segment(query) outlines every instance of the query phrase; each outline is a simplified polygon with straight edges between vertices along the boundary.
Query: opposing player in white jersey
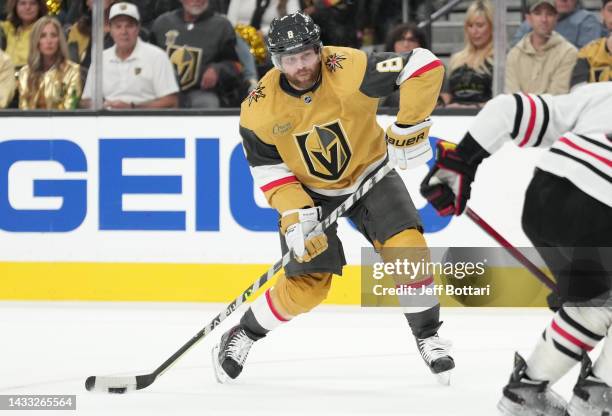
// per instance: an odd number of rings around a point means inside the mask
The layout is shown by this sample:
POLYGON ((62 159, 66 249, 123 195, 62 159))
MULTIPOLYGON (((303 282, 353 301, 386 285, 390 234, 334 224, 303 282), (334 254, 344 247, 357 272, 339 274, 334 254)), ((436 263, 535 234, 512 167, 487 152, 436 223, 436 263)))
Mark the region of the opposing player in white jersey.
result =
POLYGON ((510 141, 520 147, 545 147, 550 148, 537 163, 534 175, 526 193, 522 217, 523 229, 542 256, 557 280, 558 293, 563 302, 526 362, 517 352, 513 372, 497 407, 504 415, 537 416, 599 416, 612 415, 612 305, 611 301, 612 197, 612 81, 581 86, 569 94, 556 96, 525 94, 501 95, 488 102, 475 119, 464 138, 458 145, 440 142, 435 165, 421 185, 421 192, 441 215, 460 215, 465 208, 477 168, 481 161, 510 141), (581 360, 582 368, 569 405, 549 387, 581 360), (587 354, 603 339, 603 349, 593 366, 587 354))

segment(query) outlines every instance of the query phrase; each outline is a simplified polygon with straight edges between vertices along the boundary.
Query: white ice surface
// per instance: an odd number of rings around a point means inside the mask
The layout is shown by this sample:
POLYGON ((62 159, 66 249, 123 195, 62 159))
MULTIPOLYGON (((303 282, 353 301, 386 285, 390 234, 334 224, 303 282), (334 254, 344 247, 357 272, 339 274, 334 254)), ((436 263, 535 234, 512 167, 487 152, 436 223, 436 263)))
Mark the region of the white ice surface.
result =
MULTIPOLYGON (((77 394, 77 411, 4 412, 0 414, 33 415, 231 415, 364 415, 465 416, 496 415, 495 406, 512 367, 514 350, 528 354, 553 314, 544 309, 444 309, 441 316, 445 322, 439 334, 454 342, 453 354, 457 364, 449 388, 439 385, 422 362, 403 316, 396 311, 350 307, 322 307, 278 329, 254 346, 242 376, 232 385, 220 385, 215 382, 210 361, 210 350, 222 333, 242 315, 243 308, 230 317, 149 388, 124 395, 89 393, 83 387, 88 375, 135 375, 149 373, 162 363, 215 316, 224 305, 215 304, 125 303, 46 303, 0 302, 0 394, 77 394)), ((554 387, 568 399, 577 373, 576 368, 554 387)))

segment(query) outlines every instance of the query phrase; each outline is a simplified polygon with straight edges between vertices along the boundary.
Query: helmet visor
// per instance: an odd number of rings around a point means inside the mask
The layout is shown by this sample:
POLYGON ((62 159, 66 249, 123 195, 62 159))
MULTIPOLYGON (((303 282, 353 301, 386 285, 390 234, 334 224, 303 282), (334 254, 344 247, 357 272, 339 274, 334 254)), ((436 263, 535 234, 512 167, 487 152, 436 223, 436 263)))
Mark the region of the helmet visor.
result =
POLYGON ((306 45, 306 46, 296 51, 272 54, 272 61, 275 67, 284 73, 288 72, 292 72, 299 68, 309 67, 317 63, 320 59, 320 48, 315 45, 306 45))

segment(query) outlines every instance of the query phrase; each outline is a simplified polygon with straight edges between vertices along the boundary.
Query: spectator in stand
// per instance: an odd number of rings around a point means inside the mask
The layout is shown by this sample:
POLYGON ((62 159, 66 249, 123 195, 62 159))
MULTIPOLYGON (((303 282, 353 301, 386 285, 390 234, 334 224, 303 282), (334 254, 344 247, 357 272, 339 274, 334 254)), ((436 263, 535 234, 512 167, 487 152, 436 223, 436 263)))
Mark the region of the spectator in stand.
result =
MULTIPOLYGON (((416 48, 426 48, 428 43, 426 34, 423 30, 419 28, 413 23, 406 23, 404 24, 400 24, 390 30, 385 47, 385 52, 408 53, 416 48)), ((399 88, 391 94, 380 101, 380 106, 385 107, 399 107, 399 98, 400 100, 399 88)))
MULTIPOLYGON (((257 31, 263 43, 264 36, 267 36, 270 24, 272 19, 296 12, 300 10, 299 0, 265 0, 253 2, 252 0, 231 0, 227 13, 227 17, 234 27, 238 25, 246 25, 254 27, 257 31)), ((255 88, 259 77, 259 73, 263 75, 273 66, 270 59, 257 65, 253 56, 250 52, 250 47, 242 37, 238 35, 237 40, 237 47, 236 51, 242 65, 245 79, 250 83, 250 88, 255 88)))
MULTIPOLYGON (((154 12, 155 18, 156 18, 167 12, 175 10, 182 7, 180 0, 156 0, 155 5, 154 12)), ((230 0, 209 0, 209 8, 220 14, 227 15, 229 7, 230 0)))
POLYGON ((178 73, 181 90, 181 107, 204 108, 217 108, 221 106, 237 106, 245 95, 248 87, 243 80, 241 67, 236 51, 236 35, 230 22, 224 17, 215 13, 209 6, 208 0, 181 0, 182 8, 163 14, 155 20, 152 30, 152 36, 155 43, 166 50, 178 73))
POLYGON ((406 53, 416 48, 428 48, 428 44, 427 35, 424 30, 419 28, 415 23, 403 23, 394 27, 390 30, 385 43, 385 51, 390 52, 406 53))
POLYGON ((445 106, 458 108, 465 107, 480 107, 492 98, 493 54, 493 12, 491 3, 487 0, 477 0, 468 7, 464 24, 464 48, 451 56, 448 73, 441 94, 441 98, 445 106))
POLYGON ((7 54, 0 49, 0 108, 6 108, 12 101, 15 91, 15 72, 14 67, 10 58, 7 54))
POLYGON ((321 40, 323 44, 340 46, 357 47, 357 38, 356 5, 354 0, 303 0, 304 7, 303 11, 307 14, 320 26, 321 32, 321 40))
POLYGON ((61 25, 57 19, 46 16, 39 19, 34 25, 32 31, 29 51, 28 64, 22 67, 18 74, 19 108, 23 110, 40 109, 48 109, 64 110, 76 108, 82 91, 79 66, 68 60, 67 46, 61 25))
MULTIPOLYGON (((362 47, 385 43, 388 40, 390 32, 397 26, 402 24, 402 0, 356 0, 356 17, 355 19, 358 30, 357 35, 362 47)), ((417 19, 409 16, 408 21, 417 21, 417 19)))
POLYGON ((554 0, 527 0, 527 19, 533 30, 524 36, 518 44, 511 49, 507 56, 505 86, 505 93, 521 92, 539 94, 549 93, 554 95, 567 93, 569 90, 571 74, 577 59, 577 49, 554 30, 558 15, 554 0))
MULTIPOLYGON (((578 49, 583 47, 590 42, 598 38, 602 35, 602 26, 595 15, 579 7, 578 0, 555 0, 555 4, 558 15, 558 21, 555 30, 558 33, 578 49)), ((516 45, 528 33, 532 30, 532 26, 527 18, 519 27, 512 40, 512 45, 516 45)))
POLYGON ((603 0, 602 3, 603 3, 601 11, 601 16, 603 24, 603 30, 602 32, 604 36, 608 34, 612 33, 612 2, 609 0, 603 0))
POLYGON ((608 35, 592 42, 587 45, 578 52, 578 60, 572 74, 571 85, 573 87, 584 83, 612 81, 612 0, 604 0, 601 12, 603 22, 608 32, 608 35))
MULTIPOLYGON (((166 54, 160 48, 142 41, 138 36, 140 29, 140 16, 137 8, 134 4, 123 2, 116 3, 111 7, 109 16, 110 26, 110 33, 115 45, 103 52, 103 85, 104 107, 108 109, 153 108, 176 108, 178 103, 178 86, 172 66, 166 54)), ((81 103, 81 107, 90 107, 93 87, 93 81, 90 76, 86 83, 81 103)))
POLYGON ((300 10, 300 5, 298 0, 265 0, 261 1, 245 0, 231 0, 227 14, 227 17, 234 27, 238 24, 250 25, 261 31, 264 36, 267 36, 270 24, 272 19, 296 12, 300 10))
MULTIPOLYGON (((81 69, 81 76, 83 81, 86 81, 89 66, 91 65, 91 45, 92 15, 93 0, 75 0, 81 2, 81 7, 84 11, 73 25, 68 29, 68 50, 70 59, 80 65, 81 69)), ((110 7, 119 0, 101 0, 104 8, 103 43, 104 49, 112 47, 114 43, 110 34, 109 13, 110 7)), ((148 41, 150 38, 150 32, 141 26, 139 33, 141 40, 148 41)))
MULTIPOLYGON (((87 75, 87 70, 91 63, 91 46, 92 10, 93 0, 81 0, 85 5, 86 10, 70 28, 68 32, 67 40, 69 57, 72 61, 77 63, 81 66, 82 74, 82 78, 85 82, 87 75)), ((110 29, 108 18, 109 10, 111 5, 114 0, 103 0, 104 14, 105 19, 104 24, 104 37, 103 44, 105 49, 110 47, 114 44, 109 33, 110 29)))
POLYGON ((41 17, 47 14, 47 8, 44 0, 10 0, 7 4, 7 20, 0 22, 0 28, 6 41, 6 46, 5 51, 10 57, 17 70, 27 63, 28 59, 30 40, 30 36, 34 23, 41 17))

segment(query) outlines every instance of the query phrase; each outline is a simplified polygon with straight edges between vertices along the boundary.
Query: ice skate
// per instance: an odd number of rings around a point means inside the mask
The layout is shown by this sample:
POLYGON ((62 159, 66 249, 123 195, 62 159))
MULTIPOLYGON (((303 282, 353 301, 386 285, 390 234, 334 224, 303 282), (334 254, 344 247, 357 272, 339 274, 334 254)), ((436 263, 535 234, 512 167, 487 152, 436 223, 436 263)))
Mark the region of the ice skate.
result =
POLYGON ((455 366, 453 358, 449 354, 450 348, 452 344, 449 340, 441 339, 436 332, 433 336, 426 338, 415 338, 420 354, 425 362, 441 384, 446 385, 450 385, 450 372, 455 366))
POLYGON ((566 416, 608 416, 612 415, 612 387, 608 385, 592 373, 591 361, 587 354, 583 354, 582 366, 578 380, 573 390, 574 394, 569 403, 567 410, 566 416))
POLYGON ((524 359, 516 352, 514 370, 507 385, 503 388, 503 396, 497 405, 502 415, 509 416, 565 416, 566 402, 562 397, 549 388, 548 381, 537 381, 531 380, 526 376, 527 365, 524 359))
POLYGON ((243 327, 238 324, 222 335, 220 342, 213 347, 212 352, 212 360, 216 378, 219 383, 226 383, 238 377, 242 371, 246 359, 251 347, 255 341, 247 333, 243 327))

